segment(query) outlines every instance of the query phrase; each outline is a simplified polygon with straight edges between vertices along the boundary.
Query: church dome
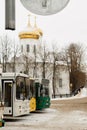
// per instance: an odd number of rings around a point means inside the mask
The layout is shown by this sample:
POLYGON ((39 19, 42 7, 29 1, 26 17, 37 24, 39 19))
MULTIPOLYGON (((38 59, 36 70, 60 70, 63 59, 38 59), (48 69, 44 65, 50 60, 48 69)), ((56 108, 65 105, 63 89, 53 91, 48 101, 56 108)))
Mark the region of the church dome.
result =
POLYGON ((25 39, 29 38, 34 39, 39 39, 39 37, 43 35, 43 31, 42 33, 41 29, 39 29, 36 25, 36 21, 35 19, 35 24, 33 28, 30 23, 30 18, 28 21, 28 25, 27 26, 24 30, 19 33, 19 38, 21 39, 25 39))
POLYGON ((41 29, 39 28, 37 28, 37 30, 42 37, 43 35, 43 33, 41 29))
POLYGON ((24 28, 26 29, 22 31, 19 33, 19 38, 21 39, 25 39, 29 38, 34 39, 39 39, 40 35, 38 32, 39 31, 34 30, 33 28, 27 27, 28 28, 24 28))

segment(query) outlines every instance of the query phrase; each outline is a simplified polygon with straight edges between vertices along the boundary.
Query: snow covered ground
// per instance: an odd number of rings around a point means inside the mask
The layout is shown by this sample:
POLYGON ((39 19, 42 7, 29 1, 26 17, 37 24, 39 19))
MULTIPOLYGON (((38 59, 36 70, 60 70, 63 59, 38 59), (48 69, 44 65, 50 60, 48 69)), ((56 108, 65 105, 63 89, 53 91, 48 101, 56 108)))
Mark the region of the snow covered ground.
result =
MULTIPOLYGON (((20 119, 16 120, 10 120, 6 121, 5 125, 6 126, 1 128, 1 129, 6 130, 21 130, 19 129, 24 130, 87 130, 87 104, 86 102, 82 103, 78 103, 70 102, 73 100, 69 100, 69 101, 66 105, 65 100, 61 99, 62 103, 63 104, 58 103, 59 101, 59 99, 55 99, 57 100, 52 100, 51 107, 42 111, 40 111, 33 113, 28 114, 30 115, 20 117, 20 119)), ((84 97, 83 95, 82 98, 84 97)), ((81 99, 81 96, 80 97, 81 99)))
POLYGON ((82 105, 82 103, 79 107, 78 105, 76 106, 73 105, 73 107, 67 106, 60 106, 57 104, 55 105, 51 105, 51 108, 44 110, 41 112, 31 113, 31 114, 27 116, 22 116, 20 119, 16 120, 12 120, 14 121, 10 120, 6 121, 5 125, 6 126, 0 129, 7 130, 21 130, 19 129, 24 130, 87 130, 87 104, 82 105))
POLYGON ((82 88, 78 93, 77 95, 71 97, 59 98, 52 99, 54 100, 53 103, 57 102, 56 101, 56 99, 58 104, 64 104, 62 105, 66 104, 64 105, 69 104, 80 104, 87 103, 87 88, 82 88))

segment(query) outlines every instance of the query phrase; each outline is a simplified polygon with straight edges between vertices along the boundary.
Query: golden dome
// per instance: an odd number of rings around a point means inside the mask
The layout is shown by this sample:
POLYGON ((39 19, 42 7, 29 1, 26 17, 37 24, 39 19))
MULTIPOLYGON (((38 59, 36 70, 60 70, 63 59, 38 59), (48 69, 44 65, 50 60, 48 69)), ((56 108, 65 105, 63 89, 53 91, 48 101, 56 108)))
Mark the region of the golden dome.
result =
POLYGON ((19 35, 20 40, 21 39, 25 39, 29 38, 34 39, 39 39, 40 36, 39 33, 38 33, 35 31, 30 31, 32 32, 28 31, 25 30, 25 31, 20 32, 19 35))
POLYGON ((22 30, 19 34, 19 38, 21 39, 25 39, 29 38, 34 39, 40 39, 38 38, 44 34, 42 33, 41 29, 37 28, 36 23, 36 16, 35 19, 35 24, 33 28, 30 23, 30 17, 28 20, 28 24, 26 28, 25 28, 23 32, 22 30))

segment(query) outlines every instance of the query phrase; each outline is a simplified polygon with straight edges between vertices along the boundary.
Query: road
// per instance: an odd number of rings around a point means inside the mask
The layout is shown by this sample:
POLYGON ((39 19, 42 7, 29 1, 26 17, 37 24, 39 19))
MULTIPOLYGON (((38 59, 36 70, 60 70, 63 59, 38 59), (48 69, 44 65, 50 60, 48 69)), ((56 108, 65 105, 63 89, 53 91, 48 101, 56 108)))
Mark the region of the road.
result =
POLYGON ((26 116, 22 116, 20 119, 16 120, 9 120, 5 122, 5 126, 1 128, 4 130, 87 130, 87 106, 86 102, 85 104, 58 104, 57 100, 53 100, 55 101, 52 101, 51 107, 42 111, 38 111, 34 113, 30 113, 30 114, 26 116))

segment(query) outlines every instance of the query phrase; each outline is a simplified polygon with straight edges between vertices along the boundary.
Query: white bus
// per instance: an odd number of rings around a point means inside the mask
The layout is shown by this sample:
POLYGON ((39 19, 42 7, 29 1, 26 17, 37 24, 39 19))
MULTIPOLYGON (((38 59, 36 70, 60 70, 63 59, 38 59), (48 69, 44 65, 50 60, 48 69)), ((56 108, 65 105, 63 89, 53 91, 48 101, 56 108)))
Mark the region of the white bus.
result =
POLYGON ((1 86, 2 88, 1 87, 2 91, 2 96, 4 100, 4 117, 15 117, 23 115, 29 114, 29 76, 21 73, 9 73, 5 72, 7 73, 2 73, 0 77, 1 86))

